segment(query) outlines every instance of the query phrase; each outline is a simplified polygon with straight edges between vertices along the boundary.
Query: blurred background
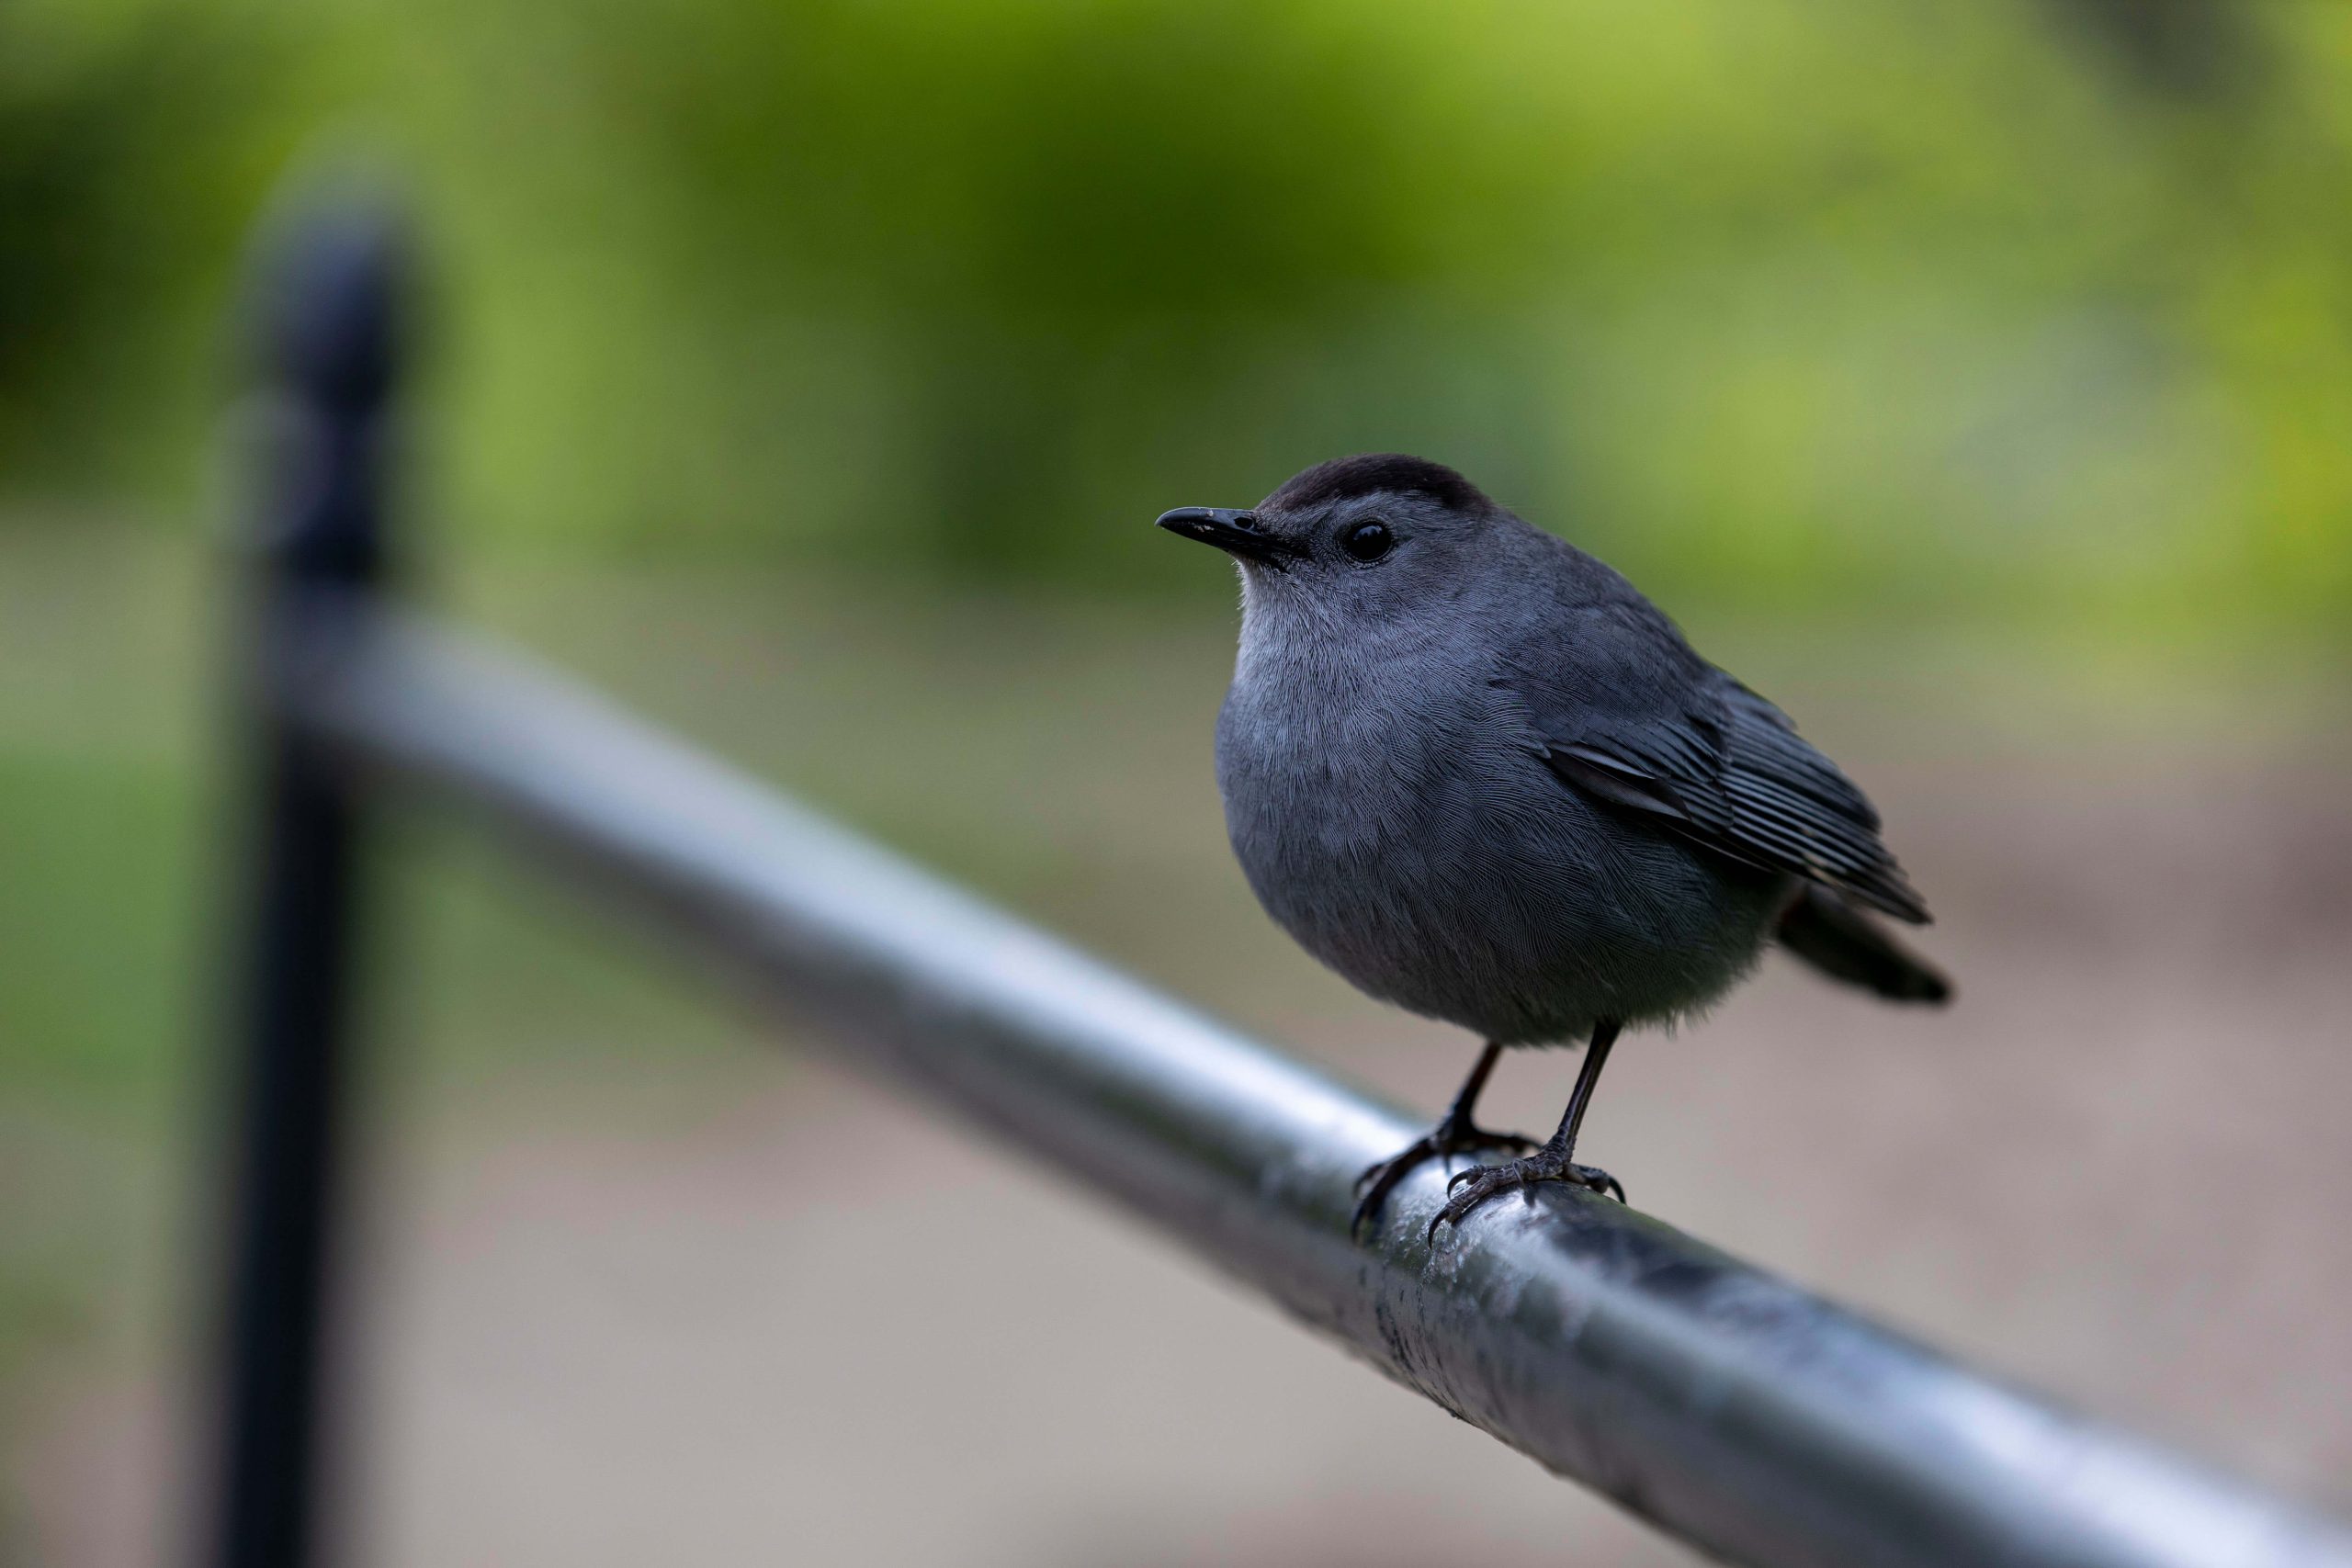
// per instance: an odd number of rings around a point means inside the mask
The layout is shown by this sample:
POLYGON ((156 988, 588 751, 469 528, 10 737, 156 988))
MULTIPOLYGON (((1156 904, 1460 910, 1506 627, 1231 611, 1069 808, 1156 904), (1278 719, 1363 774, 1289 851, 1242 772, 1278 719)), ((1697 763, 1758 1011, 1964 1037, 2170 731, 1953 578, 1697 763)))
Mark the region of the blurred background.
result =
MULTIPOLYGON (((1422 452, 1618 565, 1866 784, 1942 921, 1925 942, 1961 979, 1951 1013, 1892 1014, 1775 965, 1702 1025, 1621 1052, 1587 1139, 1645 1208, 1891 1320, 2324 1506, 2352 1511, 2352 11, 2321 0, 1685 0, 1413 6, 1381 0, 6 0, 0 51, 0 1562, 148 1564, 176 1551, 187 1367, 200 1346, 213 987, 230 820, 219 748, 229 306, 247 231, 290 166, 356 157, 403 187, 434 283, 406 517, 419 589, 1015 908, 1344 1073, 1434 1107, 1468 1064, 1472 1042, 1353 998, 1260 916, 1225 851, 1207 752, 1236 622, 1226 569, 1148 527, 1170 504, 1248 504, 1306 463, 1352 449, 1422 452)), ((1599 1564, 1690 1560, 994 1151, 915 1120, 485 850, 417 822, 385 847, 354 1493, 341 1520, 372 1562, 1414 1562, 1517 1551, 1599 1564)), ((1548 1126, 1574 1066, 1563 1056, 1506 1066, 1495 1121, 1548 1126)))

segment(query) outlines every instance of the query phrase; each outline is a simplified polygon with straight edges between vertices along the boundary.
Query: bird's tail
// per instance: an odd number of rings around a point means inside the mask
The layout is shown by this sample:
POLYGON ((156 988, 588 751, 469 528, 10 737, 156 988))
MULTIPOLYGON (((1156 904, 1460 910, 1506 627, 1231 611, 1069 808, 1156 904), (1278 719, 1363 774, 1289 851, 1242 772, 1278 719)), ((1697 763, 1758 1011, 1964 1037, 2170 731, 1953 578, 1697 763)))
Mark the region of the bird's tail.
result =
POLYGON ((1941 973, 1830 888, 1808 882, 1780 920, 1776 937, 1784 947, 1826 975, 1894 1001, 1940 1005, 1949 999, 1952 987, 1941 973))

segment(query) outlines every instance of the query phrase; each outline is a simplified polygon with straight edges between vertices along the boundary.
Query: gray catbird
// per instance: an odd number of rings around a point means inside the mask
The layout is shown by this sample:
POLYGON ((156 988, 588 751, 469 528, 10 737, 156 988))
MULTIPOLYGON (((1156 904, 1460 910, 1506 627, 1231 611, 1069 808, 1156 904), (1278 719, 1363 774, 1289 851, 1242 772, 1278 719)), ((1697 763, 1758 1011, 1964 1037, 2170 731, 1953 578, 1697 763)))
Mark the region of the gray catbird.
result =
POLYGON ((1862 794, 1771 705, 1696 654, 1670 621, 1612 569, 1493 502, 1458 472, 1428 460, 1391 454, 1343 457, 1300 472, 1253 509, 1178 508, 1159 525, 1225 550, 1239 566, 1244 609, 1237 669, 1216 728, 1216 767, 1231 844, 1268 912, 1313 954, 1371 996, 1478 1032, 1488 1043, 1433 1132, 1363 1173, 1359 1227, 1421 1160, 1487 1146, 1532 1153, 1456 1174, 1430 1234, 1501 1190, 1554 1179, 1624 1196, 1613 1177, 1571 1159, 1582 1116, 1621 1027, 1672 1021, 1702 1010, 1742 978, 1772 939, 1829 975, 1897 1001, 1942 1002, 1948 983, 1862 911, 1925 924, 1927 909, 1879 839, 1879 817, 1862 794), (1545 1144, 1476 1127, 1474 1105, 1503 1047, 1578 1041, 1589 1043, 1559 1130, 1545 1144))

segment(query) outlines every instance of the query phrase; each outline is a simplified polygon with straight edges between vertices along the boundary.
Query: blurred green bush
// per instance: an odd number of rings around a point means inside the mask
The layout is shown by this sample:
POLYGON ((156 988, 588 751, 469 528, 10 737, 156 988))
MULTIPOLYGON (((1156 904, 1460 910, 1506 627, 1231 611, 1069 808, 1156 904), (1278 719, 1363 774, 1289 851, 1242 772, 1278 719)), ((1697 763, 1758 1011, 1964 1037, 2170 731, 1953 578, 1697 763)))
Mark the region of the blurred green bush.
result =
POLYGON ((367 147, 404 173, 438 266, 439 349, 424 422, 449 531, 618 548, 796 551, 894 566, 1135 584, 1181 579, 1141 524, 1163 504, 1251 500, 1298 466, 1341 450, 1399 446, 1457 461, 1498 494, 1670 593, 1809 608, 1996 609, 2153 633, 2336 625, 2352 591, 2352 10, 2129 0, 1489 0, 1442 7, 1380 0, 678 0, 658 6, 607 0, 17 0, 0 11, 0 460, 15 491, 113 505, 187 502, 220 381, 219 319, 243 230, 289 158, 322 140, 367 147))

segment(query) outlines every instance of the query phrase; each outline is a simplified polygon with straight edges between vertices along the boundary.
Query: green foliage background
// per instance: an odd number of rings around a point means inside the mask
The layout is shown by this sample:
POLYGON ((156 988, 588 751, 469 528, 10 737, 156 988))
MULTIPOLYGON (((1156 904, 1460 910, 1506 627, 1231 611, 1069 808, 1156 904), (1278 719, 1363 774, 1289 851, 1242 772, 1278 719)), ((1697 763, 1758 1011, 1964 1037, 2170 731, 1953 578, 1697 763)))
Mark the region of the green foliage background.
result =
POLYGON ((1143 587, 1169 574, 1141 521, 1166 503, 1252 500, 1298 466, 1340 450, 1397 446, 1444 457, 1662 592, 1804 610, 2022 612, 2135 635, 2336 626, 2352 592, 2352 11, 2320 3, 2231 7, 2184 0, 13 0, 0 11, 0 481, 17 496, 187 513, 227 358, 218 323, 243 231, 289 162, 355 150, 400 173, 436 267, 439 350, 424 422, 447 532, 589 548, 781 553, 1143 587))

